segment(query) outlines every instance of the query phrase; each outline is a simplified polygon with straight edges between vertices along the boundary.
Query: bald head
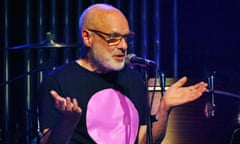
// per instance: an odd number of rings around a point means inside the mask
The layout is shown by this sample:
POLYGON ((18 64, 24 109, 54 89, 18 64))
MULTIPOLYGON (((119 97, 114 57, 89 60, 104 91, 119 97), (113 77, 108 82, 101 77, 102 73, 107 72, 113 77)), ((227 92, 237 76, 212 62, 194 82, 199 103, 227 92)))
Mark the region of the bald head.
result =
POLYGON ((114 31, 115 27, 121 28, 123 29, 127 27, 128 30, 128 22, 126 18, 121 11, 114 7, 110 5, 106 4, 94 4, 86 9, 82 14, 80 18, 79 25, 80 31, 81 31, 85 28, 96 29, 101 30, 106 32, 110 30, 109 28, 112 28, 112 31, 114 31))

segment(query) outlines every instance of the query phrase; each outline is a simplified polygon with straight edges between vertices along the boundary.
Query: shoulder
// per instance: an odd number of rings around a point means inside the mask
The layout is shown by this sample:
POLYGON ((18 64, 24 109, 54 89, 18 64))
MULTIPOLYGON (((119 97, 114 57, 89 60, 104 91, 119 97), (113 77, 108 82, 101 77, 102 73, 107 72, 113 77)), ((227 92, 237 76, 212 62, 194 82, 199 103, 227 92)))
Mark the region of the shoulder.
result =
POLYGON ((74 61, 72 61, 68 63, 60 66, 55 69, 56 70, 51 71, 48 75, 50 76, 54 76, 54 75, 56 76, 61 75, 70 74, 74 72, 78 71, 82 68, 74 61))
POLYGON ((80 73, 82 68, 76 63, 77 62, 72 61, 66 64, 64 64, 51 71, 44 76, 44 82, 48 82, 48 83, 52 81, 60 81, 62 80, 73 79, 71 78, 77 75, 79 75, 79 71, 80 73))

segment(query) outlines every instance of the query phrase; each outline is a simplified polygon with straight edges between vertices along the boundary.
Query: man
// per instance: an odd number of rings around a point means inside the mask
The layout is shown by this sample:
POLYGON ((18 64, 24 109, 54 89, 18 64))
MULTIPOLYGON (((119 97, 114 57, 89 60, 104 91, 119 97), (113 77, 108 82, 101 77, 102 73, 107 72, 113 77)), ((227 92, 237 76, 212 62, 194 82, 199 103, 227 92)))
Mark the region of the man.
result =
MULTIPOLYGON (((59 144, 64 143, 115 143, 129 144, 136 143, 146 143, 146 113, 146 92, 142 78, 140 73, 125 66, 125 58, 127 50, 127 43, 130 41, 133 34, 129 29, 128 22, 124 15, 118 9, 106 4, 95 4, 86 9, 81 16, 79 24, 84 50, 80 58, 55 70, 42 84, 40 90, 40 116, 41 128, 43 131, 43 136, 40 143, 54 143, 59 144)), ((162 139, 165 133, 169 114, 171 108, 189 102, 198 99, 206 89, 207 84, 203 82, 187 87, 182 87, 188 78, 184 77, 169 88, 161 99, 158 114, 159 120, 153 123, 152 127, 153 140, 162 139)))

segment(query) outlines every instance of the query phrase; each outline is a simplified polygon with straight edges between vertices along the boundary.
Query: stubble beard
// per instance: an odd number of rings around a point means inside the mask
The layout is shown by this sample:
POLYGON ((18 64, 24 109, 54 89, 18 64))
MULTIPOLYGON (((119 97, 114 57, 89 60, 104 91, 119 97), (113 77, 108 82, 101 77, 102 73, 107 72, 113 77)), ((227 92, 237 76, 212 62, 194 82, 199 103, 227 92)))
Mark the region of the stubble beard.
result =
POLYGON ((106 53, 102 55, 100 54, 98 53, 100 52, 95 52, 95 54, 92 50, 91 57, 92 61, 95 66, 96 67, 98 72, 101 73, 106 73, 112 71, 118 71, 122 69, 125 65, 125 60, 121 61, 121 62, 114 59, 113 58, 111 54, 110 53, 106 53))

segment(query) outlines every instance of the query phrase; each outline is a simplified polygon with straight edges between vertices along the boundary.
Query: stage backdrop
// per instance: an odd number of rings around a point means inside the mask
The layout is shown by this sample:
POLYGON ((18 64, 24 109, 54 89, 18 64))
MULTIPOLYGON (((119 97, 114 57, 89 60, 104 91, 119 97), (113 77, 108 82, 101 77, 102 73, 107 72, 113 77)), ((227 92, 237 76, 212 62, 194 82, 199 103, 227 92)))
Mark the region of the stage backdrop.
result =
POLYGON ((207 118, 204 112, 206 103, 211 102, 211 95, 207 94, 197 102, 175 108, 171 115, 165 143, 177 144, 198 143, 229 143, 233 130, 240 126, 237 118, 239 111, 239 99, 240 87, 238 83, 240 79, 239 75, 240 71, 239 59, 240 53, 240 0, 234 0, 162 0, 53 0, 1 0, 0 5, 0 111, 1 117, 0 124, 0 143, 13 143, 26 144, 33 143, 36 137, 38 128, 36 106, 36 97, 37 89, 45 74, 60 65, 68 62, 77 58, 81 48, 79 38, 78 23, 79 17, 83 10, 88 6, 95 3, 108 3, 122 10, 128 19, 131 30, 136 34, 134 42, 129 45, 129 53, 134 53, 138 56, 154 60, 157 64, 160 72, 164 72, 167 77, 177 79, 184 75, 188 76, 191 80, 202 80, 207 81, 209 76, 214 73, 214 81, 217 92, 215 95, 217 108, 215 117, 207 118), (55 42, 62 45, 60 47, 52 47, 55 42), (51 47, 45 45, 51 43, 51 47))

